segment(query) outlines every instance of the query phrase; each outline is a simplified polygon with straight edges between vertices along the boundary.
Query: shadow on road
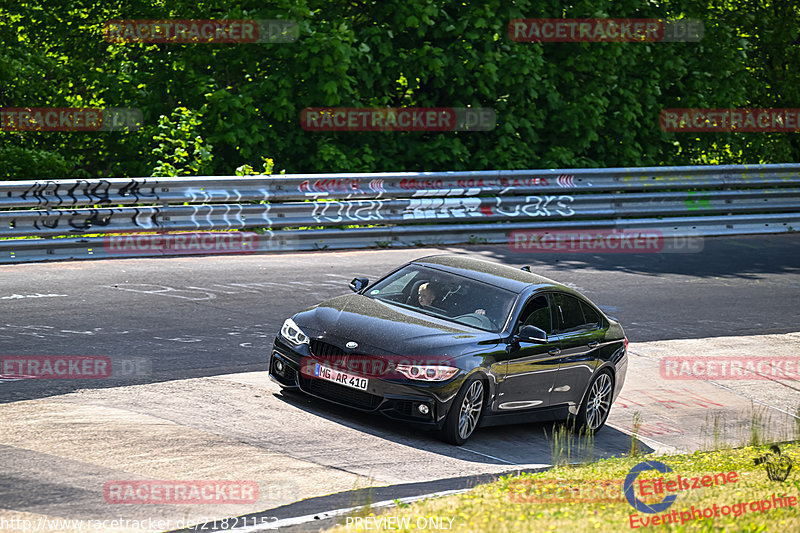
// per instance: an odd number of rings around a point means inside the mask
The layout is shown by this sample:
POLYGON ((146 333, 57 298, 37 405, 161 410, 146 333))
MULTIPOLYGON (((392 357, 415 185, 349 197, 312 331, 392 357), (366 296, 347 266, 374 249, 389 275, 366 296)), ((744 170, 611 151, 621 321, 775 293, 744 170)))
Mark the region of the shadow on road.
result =
POLYGON ((478 246, 465 248, 465 252, 474 250, 503 263, 515 265, 530 265, 535 272, 538 265, 564 272, 587 269, 649 275, 673 274, 704 278, 757 279, 764 274, 800 274, 800 254, 796 253, 800 237, 796 234, 780 234, 776 235, 757 235, 730 237, 704 237, 702 250, 695 253, 604 253, 582 252, 537 253, 512 250, 510 246, 478 246))
MULTIPOLYGON (((629 454, 632 446, 632 436, 607 426, 592 437, 580 436, 571 433, 564 424, 550 422, 509 425, 478 428, 466 444, 460 447, 441 442, 435 432, 412 427, 401 422, 391 420, 379 414, 365 413, 312 397, 297 391, 281 391, 273 396, 286 404, 323 419, 392 442, 444 456, 481 464, 513 467, 562 463, 580 463, 629 454)), ((654 450, 637 439, 635 445, 639 453, 649 453, 654 450)))

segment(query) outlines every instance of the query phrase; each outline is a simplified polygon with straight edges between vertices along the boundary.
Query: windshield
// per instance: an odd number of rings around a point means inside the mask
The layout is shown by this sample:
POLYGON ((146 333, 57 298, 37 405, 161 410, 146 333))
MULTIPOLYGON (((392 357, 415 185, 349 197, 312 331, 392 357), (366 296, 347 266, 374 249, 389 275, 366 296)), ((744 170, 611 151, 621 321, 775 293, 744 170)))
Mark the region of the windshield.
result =
POLYGON ((498 332, 502 329, 517 297, 515 293, 492 285, 468 278, 417 265, 409 265, 378 281, 365 296, 395 305, 487 331, 498 332))

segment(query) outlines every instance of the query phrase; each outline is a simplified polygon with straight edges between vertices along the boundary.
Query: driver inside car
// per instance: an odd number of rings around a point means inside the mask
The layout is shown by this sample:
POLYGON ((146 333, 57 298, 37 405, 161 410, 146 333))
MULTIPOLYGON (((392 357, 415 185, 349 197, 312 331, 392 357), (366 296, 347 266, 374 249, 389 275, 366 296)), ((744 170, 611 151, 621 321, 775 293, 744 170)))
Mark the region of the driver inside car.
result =
MULTIPOLYGON (((418 291, 418 300, 420 307, 434 307, 434 303, 441 305, 439 290, 435 284, 430 282, 426 282, 419 286, 418 291)), ((486 311, 482 308, 478 308, 471 312, 476 314, 486 316, 486 311)))

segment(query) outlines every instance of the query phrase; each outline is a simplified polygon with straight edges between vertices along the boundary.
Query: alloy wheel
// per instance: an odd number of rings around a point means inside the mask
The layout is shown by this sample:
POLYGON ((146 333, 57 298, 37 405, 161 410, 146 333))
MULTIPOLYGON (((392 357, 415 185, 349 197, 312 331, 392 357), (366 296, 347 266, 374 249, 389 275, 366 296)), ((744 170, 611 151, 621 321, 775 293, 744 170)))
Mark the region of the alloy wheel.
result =
POLYGON ((463 439, 467 439, 476 427, 481 413, 483 400, 484 388, 481 380, 475 380, 469 387, 462 402, 460 410, 458 426, 459 436, 463 439))
POLYGON ((602 373, 595 381, 592 385, 586 406, 586 425, 589 430, 595 430, 602 426, 610 409, 611 402, 612 384, 610 376, 606 373, 602 373))

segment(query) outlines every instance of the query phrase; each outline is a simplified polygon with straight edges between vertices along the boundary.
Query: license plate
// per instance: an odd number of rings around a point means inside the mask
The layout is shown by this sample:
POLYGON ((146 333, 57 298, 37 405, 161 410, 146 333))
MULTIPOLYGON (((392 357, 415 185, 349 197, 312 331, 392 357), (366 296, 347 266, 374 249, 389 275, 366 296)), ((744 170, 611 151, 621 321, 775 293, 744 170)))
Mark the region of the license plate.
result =
POLYGON ((318 378, 340 384, 346 386, 364 391, 366 391, 368 386, 368 379, 345 372, 330 368, 315 362, 314 376, 318 378))

